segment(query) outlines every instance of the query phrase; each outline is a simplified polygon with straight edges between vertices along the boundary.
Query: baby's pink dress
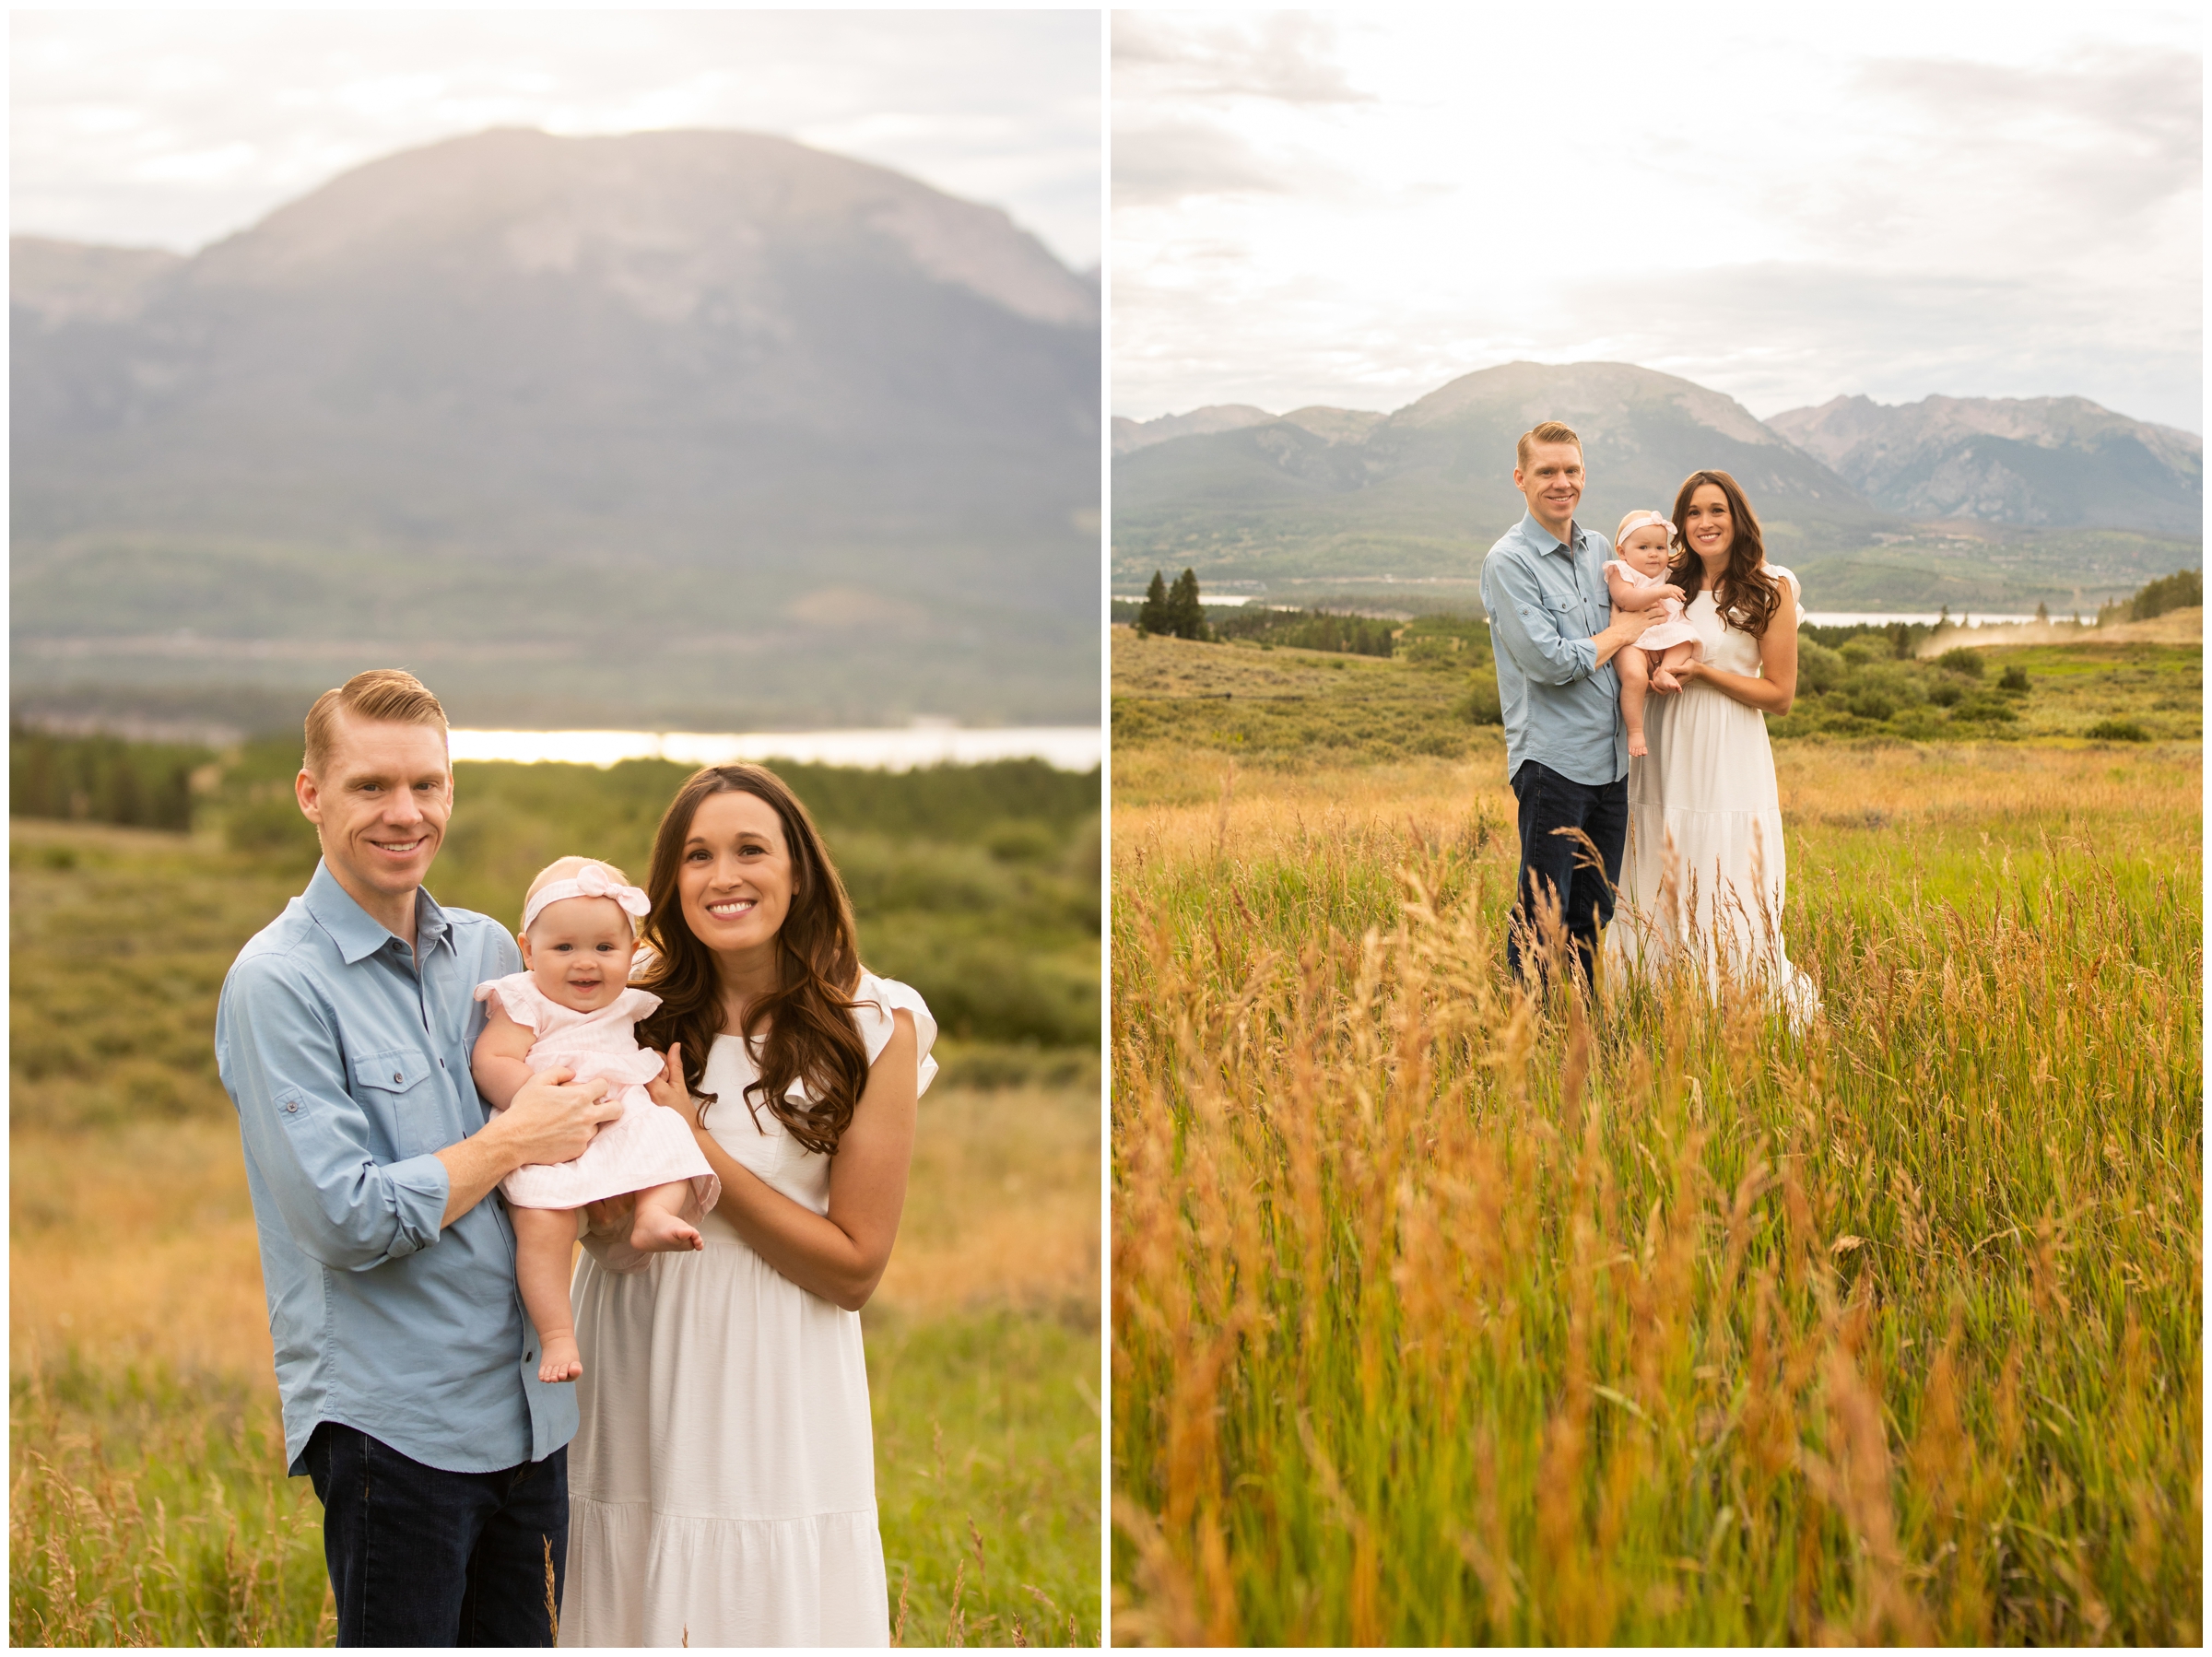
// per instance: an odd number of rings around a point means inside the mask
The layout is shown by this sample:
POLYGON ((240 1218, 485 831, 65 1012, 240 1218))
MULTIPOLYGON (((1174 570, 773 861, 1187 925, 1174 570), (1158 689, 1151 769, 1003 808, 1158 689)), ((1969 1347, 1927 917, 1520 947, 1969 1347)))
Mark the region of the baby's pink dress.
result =
POLYGON ((578 1082, 603 1075, 617 1085, 608 1093, 624 1106, 621 1117, 602 1126, 584 1152, 565 1164, 524 1166, 502 1180, 500 1187, 512 1206, 562 1210, 686 1179, 690 1180, 702 1216, 718 1203, 721 1185, 686 1123, 675 1111, 655 1105, 642 1084, 662 1073, 662 1058, 637 1046, 633 1025, 660 1005, 657 995, 628 988, 608 1005, 585 1013, 563 1006, 544 994, 527 971, 479 983, 474 994, 481 1002, 496 994, 510 1017, 537 1037, 525 1057, 533 1075, 567 1065, 578 1082))
POLYGON ((1700 637, 1695 629, 1684 619, 1684 605, 1679 590, 1663 577, 1648 577, 1622 559, 1608 560, 1604 569, 1618 572, 1629 586, 1639 589, 1666 587, 1669 595, 1660 601, 1663 619, 1646 630, 1637 641, 1637 648, 1661 652, 1679 642, 1698 643, 1700 637))

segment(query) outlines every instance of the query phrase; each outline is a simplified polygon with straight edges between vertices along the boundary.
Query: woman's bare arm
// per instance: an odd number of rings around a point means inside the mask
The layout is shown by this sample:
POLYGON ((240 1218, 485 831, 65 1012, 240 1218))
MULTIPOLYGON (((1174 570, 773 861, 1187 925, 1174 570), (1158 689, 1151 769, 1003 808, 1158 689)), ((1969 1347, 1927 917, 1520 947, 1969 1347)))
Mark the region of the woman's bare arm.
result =
MULTIPOLYGON (((919 1040, 911 1013, 898 1011, 893 1036, 873 1064, 867 1083, 831 1162, 829 1213, 821 1216, 786 1197, 729 1156, 698 1120, 698 1103, 670 1076, 681 1076, 680 1048, 672 1046, 663 1079, 648 1086, 657 1102, 682 1114, 724 1188, 716 1210, 769 1264, 801 1287, 848 1310, 857 1310, 870 1299, 888 1262, 903 1205, 917 1112, 919 1040)), ((724 1098, 716 1109, 744 1111, 743 1100, 724 1098)))
POLYGON ((1672 670, 1682 685, 1704 683, 1742 704, 1776 716, 1787 714, 1793 706, 1797 669, 1797 638, 1794 621, 1777 614, 1759 642, 1760 674, 1755 676, 1723 671, 1695 658, 1672 670))

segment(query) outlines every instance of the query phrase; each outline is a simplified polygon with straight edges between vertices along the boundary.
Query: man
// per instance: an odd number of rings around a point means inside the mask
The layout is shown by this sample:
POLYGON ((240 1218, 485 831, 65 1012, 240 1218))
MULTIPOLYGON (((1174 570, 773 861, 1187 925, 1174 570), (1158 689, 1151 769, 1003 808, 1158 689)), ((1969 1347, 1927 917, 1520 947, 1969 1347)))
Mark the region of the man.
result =
POLYGON ((1612 915, 1626 840, 1628 753, 1613 657, 1651 626, 1659 612, 1628 613, 1613 621, 1602 567, 1613 554, 1609 540, 1572 521, 1586 481, 1579 436, 1563 423, 1547 420, 1520 437, 1513 478, 1528 503, 1524 519, 1493 545, 1483 564, 1480 591, 1491 629, 1507 745, 1508 775, 1517 800, 1522 862, 1507 958, 1514 973, 1541 975, 1539 918, 1556 904, 1586 983, 1594 981, 1597 937, 1612 915), (1604 866, 1593 869, 1582 840, 1585 835, 1604 866))
POLYGON ((567 1545, 566 1447, 579 1422, 574 1386, 540 1383, 535 1334, 518 1299, 511 1224, 491 1189, 518 1166, 571 1159, 619 1109, 602 1080, 571 1086, 566 1070, 534 1078, 491 1122, 470 1076, 471 1047, 485 1020, 473 986, 520 969, 515 940, 487 916, 441 909, 420 886, 450 820, 453 793, 441 703, 409 674, 377 669, 322 696, 310 711, 296 798, 319 836, 324 856, 306 890, 243 948, 225 980, 215 1034, 220 1075, 239 1112, 267 1295, 291 1475, 308 1475, 325 1510, 325 1550, 341 1645, 548 1645, 567 1545))

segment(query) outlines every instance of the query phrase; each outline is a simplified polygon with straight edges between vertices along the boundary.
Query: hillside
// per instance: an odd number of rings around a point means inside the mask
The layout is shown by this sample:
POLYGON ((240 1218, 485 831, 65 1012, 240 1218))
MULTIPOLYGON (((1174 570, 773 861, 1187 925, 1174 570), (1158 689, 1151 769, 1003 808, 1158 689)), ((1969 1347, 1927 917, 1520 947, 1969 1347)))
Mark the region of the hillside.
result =
POLYGON ((1773 416, 1767 424, 1828 465, 1879 506, 1917 518, 1960 518, 2038 527, 2097 526, 2177 535, 2201 535, 2203 506, 2203 442, 2194 434, 2120 416, 2083 398, 1969 399, 1933 396, 1913 404, 1889 406, 1853 395, 1773 416))
POLYGON ((504 130, 428 147, 359 168, 191 259, 18 239, 11 246, 14 680, 17 699, 107 698, 163 708, 284 706, 371 661, 417 665, 471 723, 664 724, 694 729, 887 722, 928 712, 983 723, 1076 722, 1095 716, 1099 295, 998 210, 956 200, 896 173, 762 135, 697 132, 573 139, 504 130))

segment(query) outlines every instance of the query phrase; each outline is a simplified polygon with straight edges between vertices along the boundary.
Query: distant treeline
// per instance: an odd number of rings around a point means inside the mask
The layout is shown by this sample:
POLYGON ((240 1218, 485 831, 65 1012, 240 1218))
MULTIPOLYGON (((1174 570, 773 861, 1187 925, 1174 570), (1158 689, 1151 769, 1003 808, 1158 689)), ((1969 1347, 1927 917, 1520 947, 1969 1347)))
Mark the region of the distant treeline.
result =
POLYGON ((15 816, 68 819, 180 831, 192 827, 194 771, 215 758, 209 749, 184 746, 132 742, 110 735, 64 736, 10 723, 10 813, 15 816))
MULTIPOLYGON (((947 1035, 1065 1050, 1095 1046, 1098 1031, 1100 876, 1100 774, 1063 772, 1033 758, 892 772, 775 763, 822 829, 854 906, 866 964, 921 989, 947 1035)), ((224 751, 51 734, 18 726, 11 728, 14 812, 179 830, 196 827, 219 836, 240 868, 303 880, 320 854, 314 830, 300 815, 292 790, 301 754, 298 736, 260 738, 224 751)), ((455 812, 429 884, 439 899, 516 924, 528 879, 551 858, 574 852, 604 858, 645 879, 655 826, 692 767, 649 758, 609 767, 467 762, 455 767, 455 812)))
POLYGON ((2178 609, 2203 606, 2203 582, 2201 570, 2185 570, 2152 582, 2136 593, 2128 606, 2129 619, 2139 621, 2151 619, 2178 609))
POLYGON ((1397 622, 1358 615, 1310 610, 1295 611, 1256 608, 1241 610, 1212 624, 1214 633, 1221 640, 1244 640, 1269 645, 1387 658, 1393 654, 1397 622))

